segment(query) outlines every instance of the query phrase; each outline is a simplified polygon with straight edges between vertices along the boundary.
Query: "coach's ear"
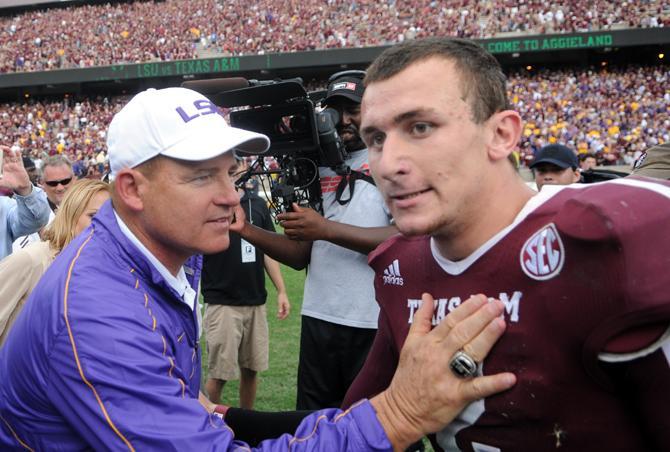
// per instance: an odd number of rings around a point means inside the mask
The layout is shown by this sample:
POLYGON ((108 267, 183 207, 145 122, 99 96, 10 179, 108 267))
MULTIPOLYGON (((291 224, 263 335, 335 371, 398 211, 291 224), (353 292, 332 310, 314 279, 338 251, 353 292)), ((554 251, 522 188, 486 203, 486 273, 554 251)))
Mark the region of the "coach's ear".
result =
POLYGON ((488 154, 490 159, 495 161, 506 159, 515 150, 518 145, 522 130, 522 122, 518 112, 511 110, 505 110, 496 113, 488 119, 490 130, 490 141, 488 147, 488 154))
POLYGON ((125 209, 137 212, 143 210, 142 190, 144 185, 148 182, 145 176, 140 171, 133 169, 123 169, 119 171, 114 180, 113 200, 116 205, 119 201, 125 209))

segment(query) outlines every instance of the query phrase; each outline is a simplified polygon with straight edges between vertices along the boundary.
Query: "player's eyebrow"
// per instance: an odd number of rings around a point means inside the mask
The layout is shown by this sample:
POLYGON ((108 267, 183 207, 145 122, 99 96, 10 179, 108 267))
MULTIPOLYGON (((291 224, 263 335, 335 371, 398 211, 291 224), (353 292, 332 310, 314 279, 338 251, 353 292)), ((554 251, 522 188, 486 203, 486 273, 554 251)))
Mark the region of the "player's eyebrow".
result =
POLYGON ((368 136, 378 131, 379 129, 375 126, 366 126, 361 129, 361 136, 368 136))
POLYGON ((415 119, 417 117, 423 116, 431 114, 435 112, 435 108, 420 108, 406 112, 401 113, 393 118, 393 123, 397 125, 398 124, 411 119, 415 119))
MULTIPOLYGON (((392 124, 397 125, 403 122, 420 117, 432 114, 435 112, 435 108, 419 108, 401 113, 392 118, 392 124)), ((362 127, 361 134, 366 136, 371 134, 380 130, 379 128, 373 125, 362 127)))

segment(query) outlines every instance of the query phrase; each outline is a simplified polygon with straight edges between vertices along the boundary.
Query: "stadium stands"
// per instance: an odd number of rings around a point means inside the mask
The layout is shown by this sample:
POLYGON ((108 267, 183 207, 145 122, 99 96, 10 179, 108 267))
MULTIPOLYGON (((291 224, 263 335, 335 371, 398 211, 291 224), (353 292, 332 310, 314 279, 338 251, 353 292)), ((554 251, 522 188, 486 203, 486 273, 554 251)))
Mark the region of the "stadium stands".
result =
POLYGON ((474 2, 462 0, 411 0, 402 2, 371 0, 303 0, 296 2, 221 0, 167 0, 163 2, 145 1, 79 6, 41 11, 30 11, 11 17, 0 18, 0 72, 37 71, 150 61, 187 59, 216 55, 236 55, 392 44, 403 40, 434 35, 448 35, 479 38, 521 33, 557 33, 605 29, 670 26, 670 4, 661 0, 646 0, 633 3, 590 1, 493 0, 474 2))
POLYGON ((651 66, 641 67, 629 66, 624 68, 594 69, 570 69, 511 74, 509 79, 510 97, 514 107, 526 121, 522 142, 522 160, 532 160, 533 150, 554 142, 567 144, 580 152, 591 152, 596 154, 599 165, 631 164, 643 150, 659 143, 670 142, 670 73, 666 66, 651 66))
POLYGON ((23 103, 4 104, 0 106, 0 142, 19 147, 27 155, 39 160, 47 154, 63 153, 75 161, 80 161, 84 164, 79 170, 80 175, 87 175, 90 169, 97 176, 102 168, 97 167, 95 158, 102 152, 101 160, 103 163, 106 152, 105 133, 114 113, 120 109, 128 99, 127 97, 85 99, 75 102, 69 99, 54 101, 27 101, 23 103))
MULTIPOLYGON (((583 152, 595 152, 601 164, 631 164, 641 151, 660 142, 670 142, 670 73, 660 65, 621 68, 573 69, 514 73, 510 75, 509 91, 513 106, 526 121, 521 147, 523 162, 532 159, 533 150, 552 142, 565 143, 583 152)), ((0 142, 16 145, 37 158, 43 153, 64 152, 74 160, 88 160, 105 151, 105 130, 114 113, 125 103, 126 97, 78 100, 38 101, 0 105, 0 142)))

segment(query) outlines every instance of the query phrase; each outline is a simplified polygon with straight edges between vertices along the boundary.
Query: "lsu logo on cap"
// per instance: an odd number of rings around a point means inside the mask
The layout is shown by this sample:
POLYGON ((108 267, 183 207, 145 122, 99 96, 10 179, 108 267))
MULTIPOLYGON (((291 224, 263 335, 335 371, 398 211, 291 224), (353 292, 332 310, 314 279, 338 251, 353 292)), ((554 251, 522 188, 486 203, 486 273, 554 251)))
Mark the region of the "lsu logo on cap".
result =
POLYGON ((559 234, 554 224, 550 223, 531 236, 525 243, 521 250, 520 257, 521 265, 522 269, 526 275, 533 279, 542 281, 550 279, 557 275, 561 270, 563 266, 565 258, 565 251, 559 234))

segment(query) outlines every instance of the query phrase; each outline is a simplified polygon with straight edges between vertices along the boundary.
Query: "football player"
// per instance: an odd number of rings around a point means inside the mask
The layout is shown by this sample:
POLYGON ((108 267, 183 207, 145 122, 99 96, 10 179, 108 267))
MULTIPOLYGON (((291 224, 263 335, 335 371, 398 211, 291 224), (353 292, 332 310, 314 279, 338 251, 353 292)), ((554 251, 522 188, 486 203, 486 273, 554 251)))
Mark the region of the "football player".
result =
POLYGON ((519 450, 670 450, 670 388, 669 345, 670 304, 668 266, 670 259, 670 184, 649 179, 621 179, 593 185, 546 186, 538 195, 526 186, 507 157, 517 146, 523 126, 520 116, 508 106, 504 76, 496 59, 476 43, 458 39, 438 38, 406 42, 384 52, 367 71, 361 130, 368 148, 371 171, 403 236, 392 237, 370 255, 380 312, 379 331, 365 365, 348 393, 345 404, 384 390, 398 362, 398 355, 425 291, 435 296, 433 325, 440 324, 446 314, 475 292, 504 301, 508 331, 482 363, 467 359, 484 375, 505 369, 514 372, 520 380, 512 390, 470 404, 448 427, 437 433, 437 441, 443 449, 485 452, 519 450))

